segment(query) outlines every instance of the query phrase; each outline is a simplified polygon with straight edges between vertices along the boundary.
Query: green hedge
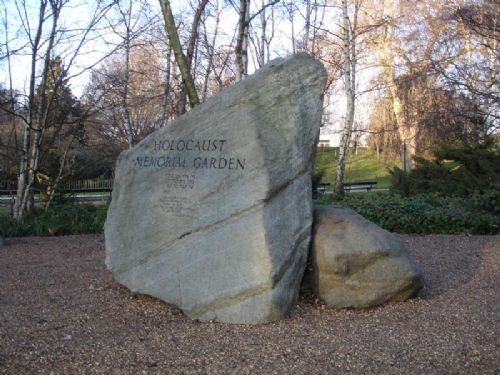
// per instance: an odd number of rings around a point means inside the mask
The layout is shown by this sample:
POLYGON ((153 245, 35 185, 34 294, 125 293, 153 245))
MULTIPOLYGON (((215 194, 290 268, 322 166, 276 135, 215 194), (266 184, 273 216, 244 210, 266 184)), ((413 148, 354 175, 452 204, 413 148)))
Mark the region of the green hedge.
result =
POLYGON ((18 221, 10 217, 6 216, 0 217, 0 234, 6 237, 14 237, 34 235, 40 236, 76 234, 97 233, 102 233, 108 207, 107 205, 94 206, 92 205, 82 205, 65 204, 51 206, 46 212, 42 209, 36 208, 33 214, 18 221))
MULTIPOLYGON (((396 194, 386 193, 347 193, 341 201, 336 202, 353 209, 366 218, 391 231, 402 233, 417 233, 421 234, 446 233, 500 234, 500 191, 496 189, 491 189, 480 195, 474 195, 468 198, 458 197, 446 197, 436 193, 422 194, 409 197, 402 197, 396 194)), ((17 221, 5 215, 0 216, 0 234, 6 237, 10 237, 34 235, 40 236, 93 233, 102 233, 108 207, 106 204, 101 206, 64 204, 51 207, 46 211, 37 208, 33 215, 17 221)), ((333 203, 328 199, 322 198, 315 203, 333 203)))
POLYGON ((500 151, 489 144, 472 147, 462 146, 443 146, 434 152, 434 158, 429 160, 422 157, 414 157, 415 168, 408 172, 404 172, 399 168, 395 167, 390 170, 392 181, 391 189, 405 196, 410 196, 423 193, 440 193, 447 196, 459 196, 468 197, 484 193, 500 187, 500 151))
MULTIPOLYGON (((467 198, 459 197, 447 197, 434 193, 424 194, 408 197, 402 197, 396 194, 384 193, 376 193, 366 194, 362 193, 346 194, 342 200, 337 202, 354 210, 363 216, 390 231, 401 233, 436 234, 466 233, 481 234, 500 234, 500 192, 496 190, 491 190, 483 194, 467 198)), ((328 203, 324 200, 317 203, 328 203)))

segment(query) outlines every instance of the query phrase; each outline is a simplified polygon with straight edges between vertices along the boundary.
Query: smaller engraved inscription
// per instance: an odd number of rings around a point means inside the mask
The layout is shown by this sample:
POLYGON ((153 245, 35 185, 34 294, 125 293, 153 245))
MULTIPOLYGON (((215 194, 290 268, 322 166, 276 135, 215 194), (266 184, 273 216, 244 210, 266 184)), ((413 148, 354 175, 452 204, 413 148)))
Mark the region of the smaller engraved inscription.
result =
POLYGON ((166 213, 178 218, 192 218, 194 213, 194 204, 185 198, 183 197, 168 196, 164 196, 159 202, 161 209, 166 213))
POLYGON ((189 174, 166 174, 164 182, 164 186, 169 189, 193 189, 195 182, 195 175, 189 174))

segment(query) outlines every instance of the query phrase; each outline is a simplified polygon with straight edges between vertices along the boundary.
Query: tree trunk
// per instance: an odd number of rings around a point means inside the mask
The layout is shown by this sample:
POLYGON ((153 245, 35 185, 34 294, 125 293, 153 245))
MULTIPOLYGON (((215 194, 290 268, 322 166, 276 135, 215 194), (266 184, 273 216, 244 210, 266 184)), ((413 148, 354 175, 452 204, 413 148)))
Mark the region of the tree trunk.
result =
POLYGON ((34 188, 35 180, 39 165, 41 147, 45 130, 45 125, 47 121, 48 112, 47 93, 47 84, 50 67, 50 61, 54 46, 60 10, 58 2, 51 1, 52 15, 52 26, 48 44, 44 59, 44 66, 42 72, 42 81, 40 85, 41 90, 40 97, 36 113, 36 117, 33 129, 32 143, 30 145, 30 151, 28 159, 28 176, 26 188, 26 192, 20 206, 26 208, 22 211, 31 212, 34 206, 34 188))
POLYGON ((248 69, 248 37, 249 22, 250 0, 240 0, 239 19, 239 24, 237 42, 235 49, 236 58, 237 66, 237 75, 236 80, 239 81, 243 79, 247 75, 248 69))
POLYGON ((67 158, 67 155, 71 145, 73 141, 73 136, 70 136, 69 141, 68 141, 63 155, 61 161, 60 167, 57 175, 53 185, 52 184, 52 188, 49 193, 48 199, 45 206, 45 211, 49 208, 52 201, 58 188, 58 186, 62 178, 67 158))
MULTIPOLYGON (((405 167, 408 171, 414 167, 412 157, 416 155, 417 151, 417 137, 419 130, 419 125, 410 113, 412 103, 406 94, 406 88, 399 84, 396 78, 396 70, 395 66, 396 62, 393 43, 396 40, 394 23, 396 18, 395 9, 395 2, 392 0, 384 0, 384 11, 388 20, 386 24, 385 34, 380 43, 379 42, 381 60, 380 64, 383 68, 389 88, 393 110, 401 144, 406 144, 407 152, 405 167)), ((431 15, 428 8, 428 4, 424 2, 421 7, 428 24, 432 23, 432 27, 428 33, 425 46, 421 46, 423 53, 422 57, 415 63, 410 62, 411 66, 408 75, 408 79, 412 81, 406 86, 410 86, 413 81, 418 78, 421 73, 428 78, 429 68, 432 60, 432 54, 446 23, 440 22, 438 18, 431 15)), ((441 3, 440 8, 445 7, 441 3)))
POLYGON ((305 21, 304 34, 303 45, 304 43, 303 49, 305 52, 309 51, 309 46, 310 30, 311 10, 311 0, 306 0, 306 8, 305 21))
POLYGON ((260 13, 262 31, 260 40, 258 61, 259 67, 262 67, 266 62, 266 33, 267 23, 266 14, 264 6, 264 1, 262 1, 262 6, 264 10, 260 13))
POLYGON ((28 43, 31 59, 30 85, 28 95, 27 114, 24 118, 20 113, 16 116, 23 118, 25 126, 22 141, 23 145, 20 163, 17 193, 13 211, 13 215, 17 220, 30 213, 34 206, 34 186, 39 166, 46 129, 49 125, 49 115, 52 111, 55 98, 54 94, 62 83, 63 79, 62 74, 51 88, 49 84, 50 64, 52 60, 56 43, 63 45, 71 39, 72 43, 70 50, 62 47, 68 63, 65 73, 74 62, 91 31, 111 7, 111 4, 107 4, 102 7, 99 5, 91 16, 87 28, 80 30, 81 40, 76 40, 74 31, 58 27, 61 10, 68 2, 64 0, 41 0, 37 2, 39 11, 38 23, 30 27, 31 19, 28 15, 27 9, 30 5, 24 1, 16 2, 18 12, 28 43), (46 21, 52 23, 50 30, 44 30, 46 21), (36 78, 40 76, 41 82, 37 85, 36 78), (47 39, 42 39, 42 35, 47 35, 47 39), (42 66, 37 66, 40 59, 42 66))
POLYGON ((173 16, 169 0, 159 0, 165 24, 165 29, 167 33, 178 66, 185 86, 191 107, 197 106, 200 102, 193 78, 191 74, 189 65, 187 59, 182 50, 182 48, 173 16))
MULTIPOLYGON (((46 102, 45 93, 41 92, 41 99, 37 109, 35 106, 35 90, 37 69, 36 64, 39 52, 40 44, 47 5, 47 1, 41 1, 40 4, 38 24, 36 34, 34 38, 31 53, 31 67, 30 86, 28 98, 28 115, 25 124, 23 136, 23 145, 19 171, 18 184, 15 204, 13 210, 13 217, 19 220, 24 216, 31 213, 34 205, 34 180, 38 165, 39 150, 41 138, 41 123, 45 109, 46 102)), ((42 87, 45 87, 47 76, 50 57, 54 43, 57 22, 59 12, 57 8, 57 4, 51 2, 52 10, 52 28, 45 57, 45 63, 42 75, 42 87)))
POLYGON ((217 13, 215 24, 214 31, 211 43, 209 42, 205 22, 203 24, 205 28, 204 39, 206 47, 208 54, 208 64, 206 73, 204 78, 203 93, 203 101, 205 101, 207 97, 209 80, 214 64, 214 54, 215 44, 218 36, 220 20, 220 13, 219 1, 216 1, 216 15, 217 13))
POLYGON ((268 37, 266 37, 266 51, 267 55, 266 58, 265 63, 268 63, 270 60, 270 55, 271 57, 270 50, 270 46, 275 34, 275 15, 274 8, 271 8, 271 35, 268 37))
POLYGON ((295 6, 293 2, 289 5, 290 7, 289 12, 290 28, 291 32, 292 52, 294 55, 296 52, 296 42, 295 38, 294 17, 295 12, 294 8, 295 6))
POLYGON ((192 25, 190 39, 189 37, 186 59, 189 67, 191 67, 195 48, 196 42, 198 38, 198 30, 202 15, 209 0, 201 0, 199 5, 195 13, 192 25))
POLYGON ((157 128, 164 126, 166 122, 167 117, 168 103, 168 99, 170 92, 170 78, 171 74, 170 70, 171 64, 171 56, 172 50, 170 44, 169 44, 167 52, 167 64, 165 76, 164 90, 164 94, 162 104, 162 111, 161 122, 157 128))
MULTIPOLYGON (((200 21, 205 8, 208 3, 208 0, 201 0, 195 13, 191 29, 191 32, 186 52, 186 60, 188 69, 194 82, 195 78, 194 73, 192 70, 193 57, 195 56, 196 44, 199 35, 198 30, 200 21)), ((187 86, 185 83, 182 87, 181 94, 179 100, 179 108, 181 109, 180 113, 185 113, 187 88, 187 86)))
POLYGON ((130 35, 132 7, 132 1, 130 1, 128 10, 127 14, 127 18, 124 23, 126 28, 125 47, 125 67, 124 88, 122 100, 122 107, 124 115, 124 126, 127 139, 128 147, 132 149, 133 143, 133 138, 128 100, 130 77, 130 58, 131 44, 130 35))
POLYGON ((341 141, 339 149, 339 155, 336 180, 334 190, 334 194, 339 195, 343 195, 344 191, 343 187, 346 162, 348 157, 349 147, 354 119, 355 107, 355 89, 356 67, 356 48, 355 50, 357 20, 358 4, 355 2, 355 9, 353 18, 352 29, 349 20, 347 5, 347 0, 342 0, 343 29, 344 80, 347 108, 343 128, 341 141))
MULTIPOLYGON (((380 46, 381 66, 383 67, 389 89, 390 96, 394 117, 400 138, 402 144, 411 145, 411 140, 405 130, 405 125, 403 109, 403 102, 399 96, 398 93, 395 69, 395 57, 392 45, 392 42, 394 38, 394 30, 395 10, 393 0, 384 0, 384 9, 386 12, 389 19, 386 25, 385 34, 380 46)), ((408 170, 411 169, 411 156, 405 163, 404 168, 408 167, 408 170)))

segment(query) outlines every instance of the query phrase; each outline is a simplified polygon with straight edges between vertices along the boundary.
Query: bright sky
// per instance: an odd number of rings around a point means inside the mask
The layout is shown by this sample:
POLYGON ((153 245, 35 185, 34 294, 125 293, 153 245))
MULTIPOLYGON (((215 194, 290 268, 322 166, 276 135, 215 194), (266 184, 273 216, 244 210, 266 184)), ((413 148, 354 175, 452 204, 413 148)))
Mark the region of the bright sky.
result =
MULTIPOLYGON (((20 50, 11 57, 12 80, 14 88, 23 92, 27 91, 29 84, 29 77, 31 69, 31 58, 28 46, 29 41, 28 30, 34 39, 38 23, 39 0, 26 0, 26 6, 24 10, 20 1, 4 0, 0 6, 2 11, 0 16, 2 27, 0 43, 4 44, 8 40, 10 51, 20 50), (7 31, 5 27, 5 20, 7 20, 7 31)), ((70 1, 68 5, 64 7, 60 17, 62 27, 68 30, 68 39, 56 41, 56 53, 62 57, 65 64, 72 60, 76 46, 80 42, 81 29, 85 29, 94 10, 93 5, 82 0, 70 1)), ((71 82, 75 95, 79 95, 84 82, 89 78, 86 74, 81 74, 84 69, 104 55, 109 48, 106 44, 110 39, 99 31, 89 35, 73 64, 70 74, 76 76, 71 82)), ((0 81, 6 88, 9 84, 9 76, 7 59, 1 60, 0 81)), ((42 40, 46 41, 51 24, 46 23, 42 40)), ((0 53, 3 57, 6 51, 3 47, 0 53)), ((45 52, 46 42, 42 46, 42 52, 45 52)), ((39 65, 37 72, 41 69, 39 65)))

